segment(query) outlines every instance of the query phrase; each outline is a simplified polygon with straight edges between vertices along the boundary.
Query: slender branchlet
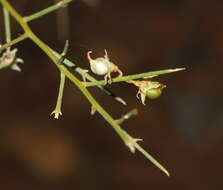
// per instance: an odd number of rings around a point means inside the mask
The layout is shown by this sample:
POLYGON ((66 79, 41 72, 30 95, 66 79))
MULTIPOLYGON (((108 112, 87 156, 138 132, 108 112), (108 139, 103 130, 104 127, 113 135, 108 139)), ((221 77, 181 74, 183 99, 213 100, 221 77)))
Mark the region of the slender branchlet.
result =
POLYGON ((28 38, 31 40, 48 56, 58 69, 60 74, 60 83, 58 96, 56 106, 53 112, 55 118, 58 118, 62 114, 61 109, 62 100, 64 87, 66 78, 70 80, 82 93, 84 97, 88 100, 92 108, 92 113, 98 112, 111 126, 120 137, 133 154, 137 150, 142 153, 145 157, 168 176, 169 176, 169 172, 150 154, 143 149, 138 143, 143 140, 139 138, 134 138, 125 131, 120 125, 126 120, 137 114, 136 110, 130 111, 119 119, 113 119, 109 113, 99 104, 88 90, 87 87, 96 86, 115 99, 125 105, 127 104, 122 98, 114 94, 111 90, 104 86, 108 84, 107 79, 109 80, 109 84, 120 82, 127 82, 138 87, 138 92, 141 96, 143 104, 146 96, 155 99, 161 95, 161 87, 163 90, 164 86, 157 82, 151 82, 150 79, 160 75, 172 73, 178 71, 184 70, 184 68, 168 69, 131 75, 124 75, 117 65, 113 64, 109 59, 106 50, 104 58, 91 59, 89 51, 88 58, 92 67, 91 70, 97 74, 101 74, 102 70, 108 66, 107 70, 102 74, 105 75, 105 80, 98 81, 89 74, 86 69, 79 67, 75 64, 67 59, 66 55, 68 51, 68 40, 65 44, 64 51, 60 54, 47 46, 31 29, 28 24, 31 21, 37 19, 70 3, 73 0, 62 0, 55 4, 49 7, 31 15, 25 17, 19 14, 7 0, 0 0, 0 4, 3 6, 6 35, 6 43, 0 46, 0 51, 7 49, 9 50, 11 57, 8 57, 7 50, 4 52, 0 58, 0 69, 7 67, 14 61, 21 62, 21 60, 16 58, 17 49, 11 50, 8 48, 28 38), (9 16, 15 19, 18 24, 19 24, 25 33, 11 41, 10 23, 9 16), (84 80, 80 80, 74 75, 73 71, 81 75, 84 80), (115 78, 111 78, 111 72, 117 72, 120 74, 115 78), (136 79, 140 79, 142 81, 136 81, 136 79), (155 84, 159 84, 159 86, 154 86, 155 84), (96 65, 94 65, 96 60, 96 65))

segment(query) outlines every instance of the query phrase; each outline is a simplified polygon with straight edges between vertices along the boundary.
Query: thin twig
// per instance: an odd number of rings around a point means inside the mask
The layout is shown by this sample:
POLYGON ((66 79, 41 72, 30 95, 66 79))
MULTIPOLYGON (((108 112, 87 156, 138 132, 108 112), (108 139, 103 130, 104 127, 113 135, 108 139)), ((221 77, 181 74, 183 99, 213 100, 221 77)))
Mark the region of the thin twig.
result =
MULTIPOLYGON (((117 77, 112 79, 112 83, 121 82, 127 82, 131 80, 139 79, 150 78, 160 75, 167 74, 179 71, 185 70, 185 68, 178 68, 174 69, 167 69, 156 71, 148 72, 139 74, 123 76, 124 77, 117 77)), ((85 85, 87 87, 101 85, 105 85, 108 83, 104 80, 100 80, 102 81, 92 82, 83 82, 85 85)))
POLYGON ((11 33, 10 20, 10 16, 7 9, 4 7, 3 8, 4 19, 5 31, 5 35, 6 43, 10 42, 11 40, 11 33))
POLYGON ((60 8, 65 6, 69 3, 73 1, 71 0, 61 0, 61 1, 49 7, 38 12, 28 16, 24 17, 24 21, 27 22, 29 22, 36 19, 41 17, 60 8))
POLYGON ((121 117, 121 118, 116 120, 117 124, 119 124, 119 125, 123 123, 125 121, 129 119, 133 116, 136 116, 138 114, 138 110, 136 109, 134 109, 130 111, 121 117))
POLYGON ((0 52, 1 51, 9 47, 11 47, 11 46, 20 42, 29 37, 28 36, 25 32, 24 34, 23 34, 11 41, 2 45, 0 48, 0 52))
POLYGON ((65 82, 65 76, 61 71, 60 76, 60 80, 59 91, 57 99, 56 107, 55 108, 51 114, 51 115, 54 114, 54 118, 57 119, 59 118, 59 115, 62 115, 61 109, 63 94, 65 82))
MULTIPOLYGON (((60 117, 58 116, 63 114, 62 113, 61 108, 63 95, 64 91, 65 79, 66 79, 65 75, 61 72, 60 73, 60 81, 59 90, 56 106, 52 113, 51 114, 51 115, 54 114, 54 118, 57 119, 60 117)), ((64 60, 66 55, 67 55, 69 44, 68 40, 66 40, 64 48, 62 53, 61 54, 60 58, 58 59, 58 63, 59 65, 63 63, 64 60)))

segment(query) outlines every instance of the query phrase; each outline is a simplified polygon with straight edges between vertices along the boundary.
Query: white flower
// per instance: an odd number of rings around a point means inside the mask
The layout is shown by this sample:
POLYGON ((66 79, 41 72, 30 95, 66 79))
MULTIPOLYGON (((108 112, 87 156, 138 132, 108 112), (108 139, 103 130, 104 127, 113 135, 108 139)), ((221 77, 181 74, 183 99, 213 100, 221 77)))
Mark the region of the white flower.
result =
POLYGON ((95 59, 92 59, 90 55, 92 52, 93 51, 89 51, 87 54, 87 57, 90 63, 90 65, 92 72, 98 75, 102 75, 106 76, 104 78, 106 82, 108 81, 109 83, 113 82, 111 80, 111 73, 116 72, 120 73, 118 77, 122 77, 123 75, 122 71, 116 65, 110 61, 108 55, 107 56, 107 52, 105 49, 105 53, 104 57, 99 57, 95 59))
POLYGON ((8 49, 4 52, 0 58, 0 65, 7 67, 7 66, 11 66, 11 69, 18 71, 22 71, 21 70, 17 64, 17 63, 21 63, 25 62, 21 59, 16 57, 16 54, 18 50, 16 48, 12 50, 8 49))

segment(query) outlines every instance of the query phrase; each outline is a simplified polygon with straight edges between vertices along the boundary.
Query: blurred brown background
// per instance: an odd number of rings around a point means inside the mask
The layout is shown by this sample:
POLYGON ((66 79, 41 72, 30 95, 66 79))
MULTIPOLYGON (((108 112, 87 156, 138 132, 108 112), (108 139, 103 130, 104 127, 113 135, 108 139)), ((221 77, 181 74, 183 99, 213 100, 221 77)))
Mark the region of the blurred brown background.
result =
MULTIPOLYGON (((142 145, 162 163, 171 172, 171 178, 167 177, 151 164, 139 153, 132 155, 114 131, 98 114, 90 117, 90 105, 78 90, 67 81, 62 109, 63 115, 58 121, 49 116, 55 105, 57 96, 59 77, 58 72, 47 56, 35 45, 28 39, 15 46, 19 49, 18 56, 24 59, 21 73, 10 70, 0 70, 0 96, 1 100, 0 115, 0 190, 22 190, 101 189, 111 190, 115 189, 142 190, 146 189, 217 190, 223 189, 222 174, 223 116, 223 93, 221 81, 223 54, 223 1, 191 0, 172 0, 168 1, 160 0, 142 0, 138 1, 116 0, 111 1, 101 0, 75 0, 69 7, 45 16, 30 23, 31 28, 44 41, 56 50, 61 51, 66 39, 70 39, 70 49, 68 57, 80 66, 87 69, 89 64, 86 58, 86 51, 93 50, 95 57, 104 55, 104 47, 108 50, 109 57, 115 63, 127 74, 132 74, 168 68, 187 67, 186 71, 161 76, 157 79, 168 86, 161 98, 155 101, 147 101, 147 106, 143 106, 135 97, 137 89, 127 84, 114 84, 111 88, 127 101, 128 106, 124 107, 97 89, 91 90, 99 101, 116 119, 131 109, 136 107, 139 111, 139 115, 125 122, 123 126, 135 137, 140 137, 144 139, 142 145)), ((38 1, 19 0, 11 2, 22 15, 29 15, 54 3, 52 0, 38 1)), ((23 34, 18 25, 13 21, 13 37, 23 34)), ((4 43, 3 21, 1 12, 0 27, 1 43, 4 43)))

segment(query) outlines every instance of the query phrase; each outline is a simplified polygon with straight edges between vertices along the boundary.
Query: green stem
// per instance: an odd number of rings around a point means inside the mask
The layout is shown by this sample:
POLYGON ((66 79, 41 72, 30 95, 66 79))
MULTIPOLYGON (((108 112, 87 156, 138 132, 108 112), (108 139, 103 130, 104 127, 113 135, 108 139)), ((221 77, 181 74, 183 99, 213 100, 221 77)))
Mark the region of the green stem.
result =
MULTIPOLYGON (((143 73, 139 74, 125 76, 121 77, 117 77, 112 79, 112 83, 119 82, 124 82, 124 81, 126 82, 130 80, 149 78, 155 77, 156 76, 170 73, 180 71, 185 70, 185 68, 178 68, 174 69, 168 69, 156 71, 143 73)), ((100 80, 102 81, 88 82, 84 82, 85 86, 87 87, 101 85, 105 85, 108 83, 104 80, 100 80)))
POLYGON ((162 171, 168 176, 170 176, 170 173, 158 162, 155 158, 150 155, 152 154, 147 154, 149 153, 145 151, 140 145, 136 143, 135 146, 135 148, 139 151, 149 160, 162 171))
POLYGON ((65 80, 65 76, 61 71, 60 76, 60 83, 59 92, 58 99, 58 103, 57 108, 59 104, 60 106, 61 104, 63 95, 65 80))
POLYGON ((11 40, 11 35, 10 20, 10 16, 6 8, 4 6, 3 8, 4 19, 5 29, 5 35, 6 43, 10 42, 11 40))
POLYGON ((29 22, 45 15, 58 9, 65 6, 67 4, 73 1, 71 0, 61 0, 61 1, 49 7, 38 12, 28 16, 24 17, 24 21, 27 22, 29 22))
POLYGON ((5 44, 0 47, 0 51, 1 51, 11 46, 20 42, 21 41, 22 41, 28 37, 29 36, 25 33, 21 35, 15 39, 5 44))
MULTIPOLYGON (((52 113, 51 114, 51 115, 54 114, 54 118, 57 119, 59 118, 59 115, 62 115, 61 109, 62 101, 63 94, 64 90, 65 80, 66 77, 65 76, 61 71, 60 73, 60 83, 58 96, 57 100, 56 107, 52 113)), ((63 52, 61 54, 60 58, 58 59, 58 63, 59 65, 63 64, 63 62, 68 51, 69 44, 68 41, 68 39, 65 44, 63 52)))
POLYGON ((129 119, 133 116, 137 115, 138 114, 138 110, 136 109, 134 109, 130 111, 124 115, 119 119, 116 120, 117 124, 119 124, 119 125, 123 123, 125 121, 129 119))
POLYGON ((56 106, 54 110, 51 114, 51 115, 54 114, 55 114, 54 118, 57 119, 58 119, 59 115, 62 115, 61 108, 63 95, 65 82, 65 76, 61 71, 60 74, 60 83, 58 96, 56 106))

